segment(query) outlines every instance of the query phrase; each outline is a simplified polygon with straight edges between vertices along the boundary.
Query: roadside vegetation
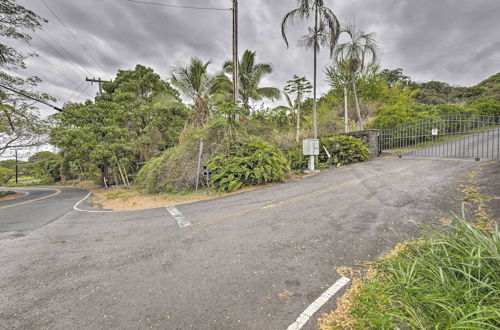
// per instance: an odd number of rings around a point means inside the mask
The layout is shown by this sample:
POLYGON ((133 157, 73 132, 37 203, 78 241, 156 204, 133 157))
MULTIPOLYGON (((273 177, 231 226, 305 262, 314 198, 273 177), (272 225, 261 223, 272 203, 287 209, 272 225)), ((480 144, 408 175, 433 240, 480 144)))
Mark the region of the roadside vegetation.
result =
MULTIPOLYGON (((287 35, 289 24, 308 23, 318 9, 318 25, 310 28, 297 44, 311 49, 317 61, 317 51, 326 49, 331 57, 328 63, 318 63, 310 81, 291 72, 289 80, 282 86, 270 86, 263 82, 273 75, 274 66, 252 49, 244 50, 236 64, 227 59, 221 67, 215 67, 211 60, 199 58, 195 55, 183 65, 158 72, 142 64, 120 70, 112 80, 102 84, 102 93, 81 103, 66 103, 61 111, 45 119, 40 118, 35 105, 24 96, 2 89, 0 96, 3 114, 0 118, 0 157, 14 149, 50 143, 54 150, 39 152, 18 164, 19 176, 42 184, 55 183, 67 184, 91 180, 103 188, 119 186, 125 189, 137 189, 143 193, 181 195, 200 189, 212 192, 232 192, 245 187, 280 182, 291 172, 300 173, 307 165, 307 159, 302 154, 301 140, 318 136, 321 142, 320 153, 316 160, 319 168, 340 166, 368 159, 368 152, 362 141, 344 135, 344 96, 348 105, 348 130, 365 128, 388 129, 416 119, 449 114, 471 114, 500 116, 500 72, 473 87, 459 87, 436 81, 417 83, 404 74, 402 69, 381 69, 380 54, 375 34, 366 32, 349 22, 342 22, 324 2, 317 0, 313 6, 310 1, 299 1, 296 8, 286 14, 281 23, 285 52, 289 42, 287 35), (233 103, 233 87, 230 74, 234 65, 238 66, 239 98, 233 103), (331 89, 323 95, 315 96, 318 79, 326 79, 331 89), (346 36, 346 42, 338 43, 340 35, 346 36)), ((5 37, 30 42, 29 32, 41 29, 47 20, 10 0, 2 8, 1 34, 5 37)), ((0 66, 13 74, 1 73, 0 79, 2 83, 44 100, 55 101, 47 95, 36 93, 39 78, 19 79, 15 73, 25 67, 24 60, 29 56, 2 44, 0 66)), ((15 167, 13 160, 0 161, 0 183, 12 184, 15 167)))
POLYGON ((369 263, 367 274, 354 280, 352 286, 343 297, 338 299, 336 311, 325 315, 317 322, 321 329, 363 329, 367 328, 388 329, 477 329, 498 329, 500 324, 500 233, 497 220, 491 218, 487 213, 485 204, 490 198, 479 193, 474 181, 477 171, 469 174, 469 185, 463 189, 463 214, 459 217, 441 219, 438 225, 431 227, 425 226, 421 239, 400 244, 387 256, 381 260, 369 263))

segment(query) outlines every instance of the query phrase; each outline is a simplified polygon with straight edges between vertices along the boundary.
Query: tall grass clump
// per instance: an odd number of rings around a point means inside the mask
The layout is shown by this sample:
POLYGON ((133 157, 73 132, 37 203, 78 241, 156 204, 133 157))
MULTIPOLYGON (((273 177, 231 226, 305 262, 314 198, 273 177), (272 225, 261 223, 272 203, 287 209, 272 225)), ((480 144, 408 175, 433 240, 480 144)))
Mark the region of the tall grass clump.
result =
MULTIPOLYGON (((360 288, 353 296, 350 314, 352 328, 388 328, 393 329, 397 326, 402 329, 500 329, 500 234, 497 225, 491 231, 461 220, 437 230, 425 228, 430 234, 429 238, 407 244, 395 255, 373 264, 375 275, 363 281, 360 288)), ((333 322, 332 328, 338 328, 339 323, 333 322)))

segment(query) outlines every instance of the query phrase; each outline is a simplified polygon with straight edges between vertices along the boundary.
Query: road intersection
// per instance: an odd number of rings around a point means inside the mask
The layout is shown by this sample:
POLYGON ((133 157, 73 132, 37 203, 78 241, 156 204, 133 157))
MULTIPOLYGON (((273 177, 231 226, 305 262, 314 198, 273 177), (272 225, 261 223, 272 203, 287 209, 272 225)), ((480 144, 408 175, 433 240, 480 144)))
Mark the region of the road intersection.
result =
MULTIPOLYGON (((460 186, 473 169, 498 169, 498 163, 465 161, 388 158, 332 170, 300 180, 206 201, 139 211, 119 212, 98 212, 86 204, 87 191, 64 187, 59 194, 48 197, 56 191, 30 191, 30 195, 8 202, 12 205, 37 196, 46 198, 0 210, 0 291, 0 328, 108 328, 229 329, 285 329, 296 324, 310 307, 342 278, 334 269, 341 266, 356 266, 361 261, 371 260, 386 253, 395 243, 416 234, 417 223, 426 223, 460 210, 460 186)), ((314 315, 303 324, 303 329, 313 329, 317 316, 334 308, 335 298, 324 300, 314 315)), ((340 287, 335 293, 340 294, 345 288, 340 287)))

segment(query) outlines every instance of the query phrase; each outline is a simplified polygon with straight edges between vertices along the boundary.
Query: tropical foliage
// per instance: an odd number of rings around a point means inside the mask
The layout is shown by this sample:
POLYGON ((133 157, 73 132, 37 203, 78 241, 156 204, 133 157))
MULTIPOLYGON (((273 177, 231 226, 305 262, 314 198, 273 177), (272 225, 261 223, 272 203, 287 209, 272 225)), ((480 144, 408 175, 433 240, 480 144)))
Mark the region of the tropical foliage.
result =
MULTIPOLYGON (((279 99, 280 95, 279 89, 272 87, 264 87, 260 86, 262 81, 265 76, 272 73, 273 69, 271 63, 256 63, 256 51, 246 50, 243 54, 241 59, 238 64, 239 96, 244 108, 246 109, 249 114, 251 107, 250 101, 260 101, 265 98, 271 100, 275 100, 279 99)), ((232 95, 232 83, 229 77, 233 70, 233 65, 232 61, 226 61, 223 66, 223 73, 218 75, 218 81, 220 89, 226 89, 228 95, 232 95)))
POLYGON ((6 184, 9 180, 15 176, 15 171, 9 168, 4 167, 0 167, 0 183, 6 184))
POLYGON ((67 112, 54 115, 54 127, 51 132, 51 143, 60 149, 62 154, 67 156, 84 172, 99 172, 102 186, 112 182, 128 185, 129 174, 135 173, 142 163, 164 150, 177 144, 179 135, 187 117, 187 110, 178 97, 178 93, 149 68, 139 65, 133 70, 125 70, 119 71, 114 81, 104 85, 105 93, 82 104, 68 104, 64 107, 67 112))
POLYGON ((369 158, 369 150, 365 143, 361 140, 351 136, 339 135, 340 136, 327 137, 320 140, 321 144, 321 148, 319 158, 320 162, 336 165, 348 165, 354 163, 365 161, 369 158), (327 153, 328 150, 329 156, 327 153))
POLYGON ((28 159, 28 163, 31 170, 30 173, 33 177, 47 183, 57 182, 61 180, 61 168, 63 163, 61 155, 53 153, 49 151, 41 151, 32 156, 28 159))
POLYGON ((218 155, 211 158, 207 165, 208 170, 213 172, 210 182, 217 191, 224 191, 231 192, 245 186, 262 184, 274 182, 283 182, 286 172, 289 170, 287 160, 278 148, 264 141, 255 137, 250 137, 231 145, 226 155, 218 155))
POLYGON ((324 5, 324 0, 297 0, 297 8, 287 13, 283 18, 281 24, 281 31, 284 42, 289 46, 288 39, 286 34, 287 26, 299 20, 304 21, 314 16, 314 26, 308 28, 309 32, 299 43, 300 45, 313 48, 314 55, 313 102, 313 137, 316 138, 318 134, 317 129, 317 106, 316 102, 317 80, 317 53, 320 49, 320 45, 328 47, 330 51, 330 55, 332 55, 341 32, 339 21, 333 11, 324 5))
POLYGON ((36 55, 35 53, 25 54, 3 42, 8 40, 22 42, 30 47, 31 36, 26 31, 33 32, 41 28, 46 20, 30 10, 12 0, 3 0, 0 5, 0 35, 2 39, 0 43, 0 84, 10 89, 3 88, 0 91, 0 156, 9 149, 40 145, 44 140, 47 130, 46 123, 41 120, 37 108, 29 98, 14 92, 11 89, 20 91, 26 95, 45 100, 53 99, 45 94, 36 93, 35 88, 42 81, 37 77, 24 77, 18 74, 18 70, 26 68, 25 61, 27 57, 36 55))
MULTIPOLYGON (((278 88, 263 84, 273 73, 273 65, 258 57, 254 50, 245 50, 238 62, 239 100, 233 103, 231 74, 234 63, 226 61, 220 71, 212 71, 211 60, 193 57, 183 66, 173 67, 167 80, 146 66, 140 65, 128 70, 119 70, 112 81, 103 84, 100 95, 81 103, 66 103, 62 111, 45 120, 40 120, 35 103, 4 87, 0 93, 0 154, 15 147, 39 145, 48 135, 51 144, 57 148, 56 153, 40 153, 18 167, 20 173, 33 175, 45 181, 94 180, 104 186, 117 184, 129 187, 134 184, 149 192, 169 192, 195 189, 197 180, 203 186, 208 185, 197 165, 213 166, 213 184, 216 189, 227 191, 251 184, 280 181, 287 170, 299 172, 306 166, 306 158, 302 154, 300 139, 319 136, 331 159, 323 151, 319 158, 320 164, 346 164, 367 159, 367 152, 362 141, 338 135, 344 131, 344 99, 348 106, 348 128, 352 130, 364 122, 369 128, 388 129, 412 120, 445 114, 469 113, 496 116, 500 115, 500 73, 473 87, 460 87, 441 82, 414 82, 400 69, 382 69, 378 64, 378 53, 373 34, 364 32, 348 23, 341 26, 333 11, 325 6, 324 0, 298 0, 296 8, 285 15, 281 23, 283 40, 288 47, 288 27, 300 21, 314 21, 298 44, 313 49, 315 66, 313 83, 297 75, 278 88), (317 52, 325 46, 334 58, 324 70, 330 89, 318 99, 316 93, 317 52), (277 101, 282 91, 285 99, 276 106, 267 106, 264 101, 277 101), (345 34, 346 41, 336 46, 341 33, 345 34)), ((46 20, 10 0, 5 0, 0 7, 0 35, 29 43, 29 32, 39 29, 46 20)), ((34 92, 40 80, 36 77, 24 78, 6 74, 23 68, 26 56, 9 46, 0 43, 1 82, 38 98, 50 99, 49 95, 39 95, 34 92)), ((5 163, 7 168, 12 169, 11 163, 5 163)))
POLYGON ((295 111, 296 119, 296 142, 299 142, 300 134, 300 109, 303 98, 306 95, 311 91, 312 87, 311 83, 308 81, 306 77, 299 77, 295 74, 292 79, 287 81, 287 84, 284 88, 284 93, 288 104, 291 110, 295 111), (293 102, 288 95, 295 95, 295 98, 293 102))
POLYGON ((378 51, 376 46, 374 33, 366 33, 360 30, 357 30, 354 24, 349 24, 342 27, 341 32, 347 34, 349 38, 347 42, 337 45, 334 55, 337 63, 345 63, 341 66, 349 73, 359 122, 361 130, 363 129, 363 117, 362 119, 356 88, 356 75, 365 68, 367 64, 373 65, 377 62, 378 56, 378 51))
POLYGON ((174 68, 171 81, 173 86, 179 89, 184 96, 190 100, 192 109, 191 122, 197 127, 203 127, 208 121, 210 113, 210 98, 214 93, 215 77, 208 72, 208 66, 210 65, 211 61, 204 62, 198 58, 194 57, 187 66, 174 68))

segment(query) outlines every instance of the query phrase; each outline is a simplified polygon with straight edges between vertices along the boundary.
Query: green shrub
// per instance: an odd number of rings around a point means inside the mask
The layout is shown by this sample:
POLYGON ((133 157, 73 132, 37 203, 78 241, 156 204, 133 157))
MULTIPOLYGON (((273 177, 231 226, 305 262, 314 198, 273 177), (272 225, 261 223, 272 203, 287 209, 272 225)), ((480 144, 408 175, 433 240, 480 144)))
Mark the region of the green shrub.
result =
POLYGON ((469 112, 476 114, 490 116, 495 116, 500 117, 500 101, 492 99, 479 99, 466 106, 468 107, 464 108, 469 112))
POLYGON ((0 198, 16 194, 16 192, 12 191, 0 191, 0 198))
POLYGON ((200 139, 203 138, 204 146, 201 161, 204 166, 212 156, 216 154, 225 153, 224 148, 226 148, 228 136, 226 134, 228 131, 227 121, 222 119, 212 121, 207 127, 199 129, 190 128, 181 134, 179 145, 169 149, 160 156, 149 160, 141 169, 136 176, 135 183, 139 188, 149 193, 155 193, 174 192, 190 190, 195 188, 196 177, 200 175, 197 171, 200 139))
POLYGON ((346 165, 367 160, 369 157, 369 150, 364 141, 361 140, 354 137, 343 135, 338 136, 323 138, 320 141, 320 148, 319 163, 330 163, 336 165, 346 165), (329 159, 324 149, 325 147, 332 156, 331 160, 329 159))
POLYGON ((283 152, 287 160, 289 168, 296 173, 300 173, 303 169, 307 168, 308 162, 307 157, 303 155, 303 148, 301 144, 296 144, 296 145, 284 149, 283 152))
POLYGON ((500 325, 500 234, 498 227, 491 232, 460 220, 455 224, 446 225, 444 230, 438 231, 427 228, 432 237, 419 241, 410 243, 394 257, 378 262, 374 265, 377 271, 376 277, 365 281, 360 292, 355 297, 351 311, 351 315, 355 320, 354 328, 381 328, 394 329, 397 325, 402 329, 498 329, 500 325))
POLYGON ((0 167, 0 183, 1 183, 5 184, 9 182, 9 180, 15 176, 15 171, 12 170, 8 168, 2 167, 0 167))
POLYGON ((61 169, 62 157, 58 154, 53 153, 49 151, 42 151, 37 153, 29 158, 29 162, 32 167, 32 174, 34 178, 41 180, 48 183, 60 181, 61 179, 61 175, 60 171, 61 169))
POLYGON ((241 141, 235 142, 230 149, 228 155, 220 155, 212 157, 208 164, 208 169, 212 171, 211 182, 217 191, 223 191, 232 192, 244 186, 254 185, 275 182, 282 182, 286 173, 289 169, 286 158, 278 148, 256 137, 249 137, 241 141))

